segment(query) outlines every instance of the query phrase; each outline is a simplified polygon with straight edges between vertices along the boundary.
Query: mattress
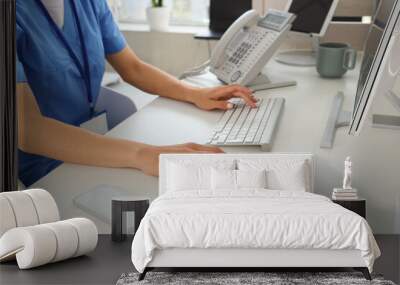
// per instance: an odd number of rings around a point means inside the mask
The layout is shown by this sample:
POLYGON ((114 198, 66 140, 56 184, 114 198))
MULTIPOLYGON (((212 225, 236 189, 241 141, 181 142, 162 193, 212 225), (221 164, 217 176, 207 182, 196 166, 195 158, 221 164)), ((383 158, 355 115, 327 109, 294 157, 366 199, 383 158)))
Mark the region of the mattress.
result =
POLYGON ((210 249, 227 248, 266 249, 308 249, 359 250, 367 267, 372 272, 374 260, 379 257, 380 252, 368 223, 360 216, 334 203, 329 199, 323 196, 306 192, 257 189, 248 189, 237 191, 228 190, 215 192, 192 190, 166 193, 157 198, 151 205, 139 227, 132 244, 132 261, 136 269, 141 273, 153 258, 155 250, 175 248, 184 249, 210 249))

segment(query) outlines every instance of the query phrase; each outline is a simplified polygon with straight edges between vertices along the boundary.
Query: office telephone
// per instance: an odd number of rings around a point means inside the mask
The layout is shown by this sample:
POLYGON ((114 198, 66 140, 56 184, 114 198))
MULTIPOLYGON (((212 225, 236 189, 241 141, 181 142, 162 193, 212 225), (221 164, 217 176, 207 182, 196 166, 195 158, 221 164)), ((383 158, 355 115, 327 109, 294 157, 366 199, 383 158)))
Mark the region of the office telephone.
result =
POLYGON ((193 70, 182 75, 181 78, 196 75, 204 71, 206 67, 222 81, 227 84, 239 84, 247 86, 251 86, 257 79, 263 68, 279 47, 287 34, 290 30, 291 24, 295 19, 295 15, 291 13, 270 9, 264 17, 260 17, 255 10, 250 10, 237 19, 224 34, 213 51, 210 60, 203 65, 193 70))

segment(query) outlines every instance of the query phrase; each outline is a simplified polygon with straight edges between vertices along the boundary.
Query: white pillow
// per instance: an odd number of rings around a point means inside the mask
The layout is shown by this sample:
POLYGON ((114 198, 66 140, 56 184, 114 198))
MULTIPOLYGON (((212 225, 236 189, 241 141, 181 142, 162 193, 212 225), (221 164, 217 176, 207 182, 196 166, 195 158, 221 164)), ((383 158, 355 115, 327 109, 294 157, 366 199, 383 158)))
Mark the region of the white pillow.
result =
POLYGON ((236 170, 222 169, 218 169, 212 168, 211 173, 211 189, 216 190, 222 189, 227 190, 235 190, 236 188, 236 170))
POLYGON ((266 170, 248 171, 250 170, 236 170, 236 174, 237 188, 267 188, 267 174, 266 170))
POLYGON ((308 187, 305 163, 297 165, 297 167, 285 169, 274 169, 269 172, 272 181, 276 181, 276 184, 271 185, 271 189, 281 190, 300 191, 307 191, 308 187))
POLYGON ((197 164, 193 163, 177 162, 171 162, 166 166, 168 167, 167 172, 168 177, 167 180, 167 191, 174 191, 197 190, 211 190, 211 169, 225 169, 228 171, 234 169, 235 165, 235 161, 219 161, 215 163, 202 162, 197 164))
POLYGON ((213 168, 211 172, 212 173, 211 178, 212 186, 210 187, 214 190, 239 190, 243 188, 266 188, 267 183, 266 178, 266 170, 256 171, 234 170, 215 169, 213 168))
POLYGON ((183 191, 191 189, 206 189, 210 187, 208 176, 210 171, 210 167, 203 167, 187 166, 179 164, 174 164, 174 163, 169 166, 169 189, 173 191, 183 191))
POLYGON ((308 161, 303 160, 281 159, 238 159, 237 164, 239 170, 255 171, 253 170, 267 170, 267 188, 275 190, 304 191, 311 191, 310 182, 308 178, 310 174, 310 170, 308 161))

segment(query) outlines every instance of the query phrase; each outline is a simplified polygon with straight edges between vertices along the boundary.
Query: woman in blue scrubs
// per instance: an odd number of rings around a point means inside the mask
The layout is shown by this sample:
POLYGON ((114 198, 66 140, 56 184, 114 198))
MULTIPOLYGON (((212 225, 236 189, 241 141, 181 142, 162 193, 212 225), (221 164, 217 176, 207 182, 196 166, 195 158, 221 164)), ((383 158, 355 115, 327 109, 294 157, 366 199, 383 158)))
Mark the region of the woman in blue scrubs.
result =
POLYGON ((56 167, 63 161, 72 163, 110 167, 126 167, 139 169, 150 175, 158 175, 158 158, 160 153, 181 153, 192 152, 209 153, 222 152, 219 148, 199 145, 191 143, 171 146, 153 146, 131 141, 106 137, 90 132, 79 127, 83 123, 97 115, 93 110, 100 88, 105 66, 105 59, 109 62, 125 81, 146 92, 177 100, 189 102, 204 110, 233 108, 227 100, 233 97, 242 97, 250 106, 255 106, 255 100, 249 89, 239 86, 228 86, 213 88, 195 88, 185 84, 156 68, 141 61, 127 45, 125 40, 114 21, 106 0, 17 0, 17 82, 19 137, 19 177, 27 187, 56 167))

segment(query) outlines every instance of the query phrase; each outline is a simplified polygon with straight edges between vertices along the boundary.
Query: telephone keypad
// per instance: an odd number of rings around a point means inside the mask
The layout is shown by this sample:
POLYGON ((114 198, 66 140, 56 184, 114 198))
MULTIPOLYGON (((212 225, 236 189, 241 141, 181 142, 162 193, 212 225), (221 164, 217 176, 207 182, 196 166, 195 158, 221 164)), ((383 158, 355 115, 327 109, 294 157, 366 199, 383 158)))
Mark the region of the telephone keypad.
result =
POLYGON ((242 39, 244 40, 231 49, 231 52, 226 54, 228 56, 226 62, 221 68, 221 72, 218 76, 224 81, 233 83, 237 82, 248 73, 251 68, 260 60, 265 53, 274 43, 279 36, 279 32, 271 30, 267 30, 261 27, 256 26, 247 31, 247 37, 242 39))
POLYGON ((252 44, 247 42, 242 42, 239 47, 233 54, 229 59, 230 62, 236 65, 238 65, 241 60, 244 57, 248 54, 252 47, 252 44))
POLYGON ((248 56, 252 54, 258 45, 268 37, 267 42, 267 46, 271 45, 274 40, 276 36, 274 32, 257 29, 255 29, 248 33, 247 41, 242 42, 232 55, 228 60, 228 61, 236 66, 240 66, 247 60, 248 56))

